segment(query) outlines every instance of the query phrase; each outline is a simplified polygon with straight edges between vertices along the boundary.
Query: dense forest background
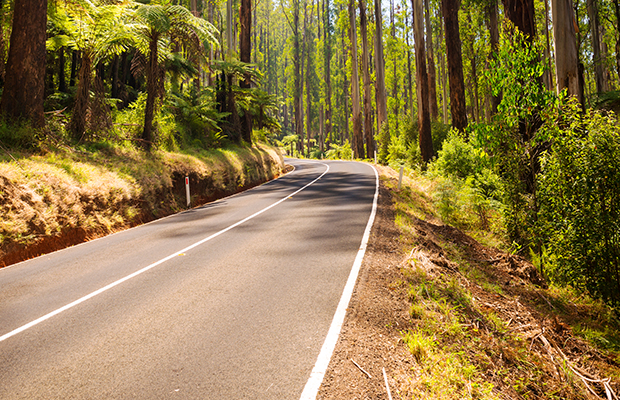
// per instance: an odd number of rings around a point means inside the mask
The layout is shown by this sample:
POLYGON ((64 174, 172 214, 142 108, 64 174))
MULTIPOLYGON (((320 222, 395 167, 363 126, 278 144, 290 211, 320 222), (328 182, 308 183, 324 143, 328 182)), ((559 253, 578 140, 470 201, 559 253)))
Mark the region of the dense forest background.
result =
POLYGON ((475 224, 489 225, 494 211, 500 216, 497 224, 514 250, 531 258, 546 278, 561 284, 569 284, 617 306, 620 301, 620 129, 614 112, 620 105, 620 9, 619 0, 421 0, 359 1, 329 0, 166 0, 137 2, 126 0, 0 0, 0 88, 2 92, 0 141, 4 151, 97 144, 138 147, 147 153, 157 150, 207 149, 227 145, 269 141, 296 157, 374 159, 396 167, 403 166, 442 178, 438 200, 447 220, 457 225, 471 224, 471 218, 461 218, 462 212, 476 215, 475 224))

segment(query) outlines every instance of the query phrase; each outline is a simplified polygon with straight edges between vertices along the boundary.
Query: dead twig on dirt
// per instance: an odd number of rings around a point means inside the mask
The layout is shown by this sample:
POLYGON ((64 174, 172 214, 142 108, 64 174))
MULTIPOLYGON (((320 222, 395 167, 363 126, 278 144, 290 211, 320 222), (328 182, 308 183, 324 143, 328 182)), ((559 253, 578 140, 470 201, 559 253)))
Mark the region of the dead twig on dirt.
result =
POLYGON ((508 333, 522 329, 532 326, 532 324, 522 324, 524 325, 520 325, 509 330, 506 332, 508 333))
POLYGON ((14 158, 12 154, 0 143, 0 148, 11 158, 22 171, 25 171, 21 164, 18 160, 14 158))
POLYGON ((546 301, 549 306, 553 309, 557 308, 554 306, 553 305, 546 297, 539 292, 537 290, 537 293, 542 299, 546 301))
POLYGON ((371 375, 366 371, 357 363, 352 359, 351 360, 356 367, 362 372, 370 379, 372 379, 371 375))
POLYGON ((561 349, 551 344, 543 334, 544 332, 544 327, 542 331, 532 339, 532 344, 538 338, 543 344, 550 358, 554 364, 560 365, 554 356, 554 353, 558 355, 557 357, 561 359, 568 368, 581 380, 588 391, 597 398, 601 398, 596 391, 587 383, 597 383, 602 385, 605 391, 607 400, 618 400, 618 397, 613 390, 610 384, 611 378, 602 379, 593 377, 591 375, 574 365, 562 351, 561 349))
POLYGON ((391 390, 390 389, 386 372, 384 366, 382 370, 383 371, 383 375, 386 388, 389 400, 392 400, 391 390))

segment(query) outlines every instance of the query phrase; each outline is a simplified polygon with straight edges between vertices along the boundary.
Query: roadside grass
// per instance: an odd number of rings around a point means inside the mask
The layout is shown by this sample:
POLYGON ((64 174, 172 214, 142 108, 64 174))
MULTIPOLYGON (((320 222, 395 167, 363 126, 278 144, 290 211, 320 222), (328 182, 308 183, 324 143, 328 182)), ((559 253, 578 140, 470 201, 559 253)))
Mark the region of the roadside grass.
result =
MULTIPOLYGON (((75 148, 48 148, 34 152, 0 149, 0 267, 6 255, 37 245, 52 238, 79 232, 77 241, 100 236, 185 209, 183 178, 190 176, 193 200, 197 201, 235 192, 245 186, 266 180, 281 173, 281 157, 275 149, 262 145, 250 148, 233 146, 221 149, 179 152, 155 151, 148 155, 132 147, 99 143, 94 143, 75 148)), ((46 252, 44 248, 35 252, 46 252)))
POLYGON ((585 399, 593 397, 586 384, 600 397, 607 398, 603 380, 611 378, 607 385, 618 393, 620 378, 620 325, 617 314, 607 306, 571 289, 535 284, 525 274, 535 268, 527 261, 511 255, 503 232, 500 212, 487 204, 484 210, 476 212, 478 199, 461 194, 438 179, 415 172, 405 176, 401 190, 397 188, 398 172, 386 167, 380 167, 382 182, 392 191, 397 225, 402 233, 400 241, 408 257, 402 265, 402 285, 407 292, 410 304, 411 327, 398 332, 414 361, 408 379, 399 381, 400 398, 433 399, 568 399, 585 399), (462 197, 455 199, 442 198, 448 194, 462 197))

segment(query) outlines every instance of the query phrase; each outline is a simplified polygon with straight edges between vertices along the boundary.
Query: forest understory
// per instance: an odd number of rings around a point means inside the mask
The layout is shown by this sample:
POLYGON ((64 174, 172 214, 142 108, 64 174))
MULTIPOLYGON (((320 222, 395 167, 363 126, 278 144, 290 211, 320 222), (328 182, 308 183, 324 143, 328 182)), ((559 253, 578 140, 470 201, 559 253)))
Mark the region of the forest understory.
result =
POLYGON ((531 263, 520 257, 481 243, 461 230, 445 224, 433 213, 433 206, 424 186, 406 179, 402 190, 397 189, 397 173, 389 167, 378 167, 382 175, 377 215, 360 275, 337 346, 319 394, 318 399, 388 399, 388 385, 393 399, 617 399, 620 388, 619 326, 617 317, 601 304, 566 290, 548 286, 531 263), (411 205, 426 212, 424 220, 414 215, 411 205))

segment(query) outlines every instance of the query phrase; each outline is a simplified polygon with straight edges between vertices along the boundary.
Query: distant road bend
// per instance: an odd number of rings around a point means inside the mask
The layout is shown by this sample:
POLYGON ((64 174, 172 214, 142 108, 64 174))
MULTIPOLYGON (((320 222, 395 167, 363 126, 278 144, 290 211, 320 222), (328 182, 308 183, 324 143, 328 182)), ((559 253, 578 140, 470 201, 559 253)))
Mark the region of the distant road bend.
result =
POLYGON ((296 170, 278 179, 240 194, 171 216, 148 224, 8 267, 0 270, 0 399, 314 399, 340 328, 374 217, 378 187, 377 171, 367 164, 352 162, 287 160, 296 170))

